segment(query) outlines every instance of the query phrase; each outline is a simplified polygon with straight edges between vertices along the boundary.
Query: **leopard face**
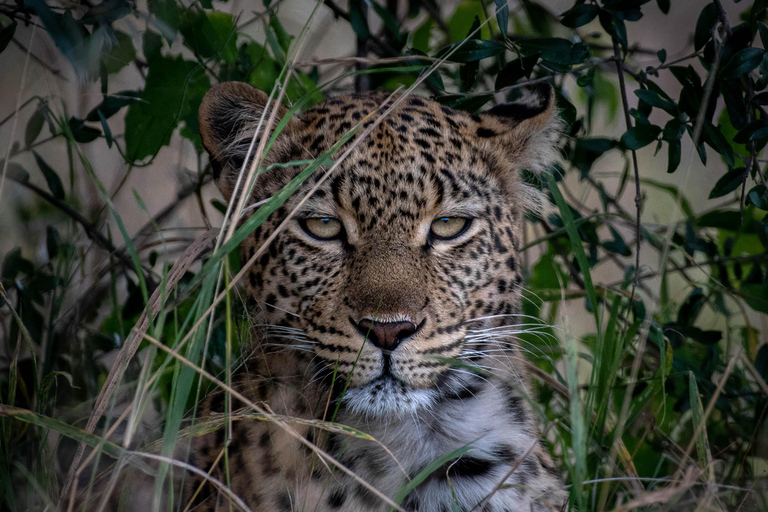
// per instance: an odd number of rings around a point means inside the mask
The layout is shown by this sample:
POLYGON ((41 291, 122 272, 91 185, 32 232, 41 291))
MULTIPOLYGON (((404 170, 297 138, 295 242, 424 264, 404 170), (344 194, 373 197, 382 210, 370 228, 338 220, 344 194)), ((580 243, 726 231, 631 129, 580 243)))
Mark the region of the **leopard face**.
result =
MULTIPOLYGON (((518 178, 521 168, 538 170, 552 158, 556 127, 552 94, 548 89, 518 104, 502 105, 480 116, 461 113, 420 97, 389 97, 381 92, 332 99, 290 119, 259 166, 266 171, 259 176, 246 205, 273 197, 302 171, 285 163, 318 158, 351 129, 371 132, 353 147, 354 136, 331 157, 338 158, 347 148, 354 148, 330 175, 320 168, 300 185, 299 189, 241 244, 244 263, 254 260, 247 271, 246 289, 253 306, 258 331, 254 356, 264 359, 275 374, 303 376, 305 382, 334 389, 349 412, 371 417, 413 414, 469 387, 471 376, 462 363, 509 370, 516 351, 514 344, 500 344, 472 333, 514 324, 520 301, 522 280, 518 263, 524 213, 538 200, 536 194, 518 178), (267 240, 291 213, 291 218, 273 239, 267 240), (396 103, 386 117, 376 121, 391 104, 396 103)), ((204 145, 211 155, 217 184, 227 198, 240 195, 234 188, 260 118, 268 119, 267 95, 245 84, 224 82, 207 95, 199 114, 204 145)), ((287 115, 282 105, 276 114, 279 119, 287 115)))

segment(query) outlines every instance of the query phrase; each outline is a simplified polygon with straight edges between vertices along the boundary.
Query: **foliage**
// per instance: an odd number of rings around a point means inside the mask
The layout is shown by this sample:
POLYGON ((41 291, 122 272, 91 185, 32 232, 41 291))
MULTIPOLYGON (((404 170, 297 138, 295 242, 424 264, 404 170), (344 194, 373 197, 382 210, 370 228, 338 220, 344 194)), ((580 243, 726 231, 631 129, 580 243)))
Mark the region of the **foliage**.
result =
MULTIPOLYGON (((462 1, 448 11, 433 0, 411 0, 396 14, 392 2, 350 0, 348 9, 323 1, 314 10, 331 9, 338 22, 348 24, 357 39, 359 59, 296 63, 303 34, 289 34, 280 22, 279 0, 268 1, 252 18, 228 14, 208 0, 198 2, 106 0, 99 4, 29 0, 0 3, 0 53, 18 51, 22 34, 45 32, 71 68, 49 71, 55 81, 66 73, 101 93, 101 101, 80 118, 58 96, 25 98, 0 125, 26 117, 1 163, 4 201, 17 186, 33 196, 12 206, 26 233, 2 258, 0 312, 4 346, 0 404, 0 502, 5 510, 38 509, 57 502, 78 440, 98 445, 84 421, 110 373, 105 356, 132 344, 132 331, 154 292, 164 290, 135 357, 116 366, 122 373, 120 400, 132 401, 131 426, 147 408, 162 411, 163 454, 175 444, 181 420, 211 383, 199 370, 226 377, 237 361, 238 345, 250 332, 231 277, 240 269, 233 247, 278 205, 272 202, 203 256, 202 271, 187 262, 173 281, 171 265, 178 256, 163 225, 184 197, 198 197, 201 221, 209 222, 201 192, 211 181, 197 127, 197 108, 212 83, 240 79, 266 91, 284 90, 286 104, 302 109, 355 82, 356 87, 391 90, 424 80, 418 90, 451 107, 472 112, 518 97, 527 85, 553 83, 563 123, 563 158, 545 181, 528 174, 529 181, 546 192, 557 209, 545 219, 532 217, 526 249, 528 277, 524 313, 545 326, 520 338, 538 368, 535 392, 549 443, 571 486, 571 510, 649 510, 701 500, 721 510, 768 507, 765 495, 768 397, 768 346, 764 332, 768 310, 768 197, 762 154, 768 140, 768 27, 765 1, 745 2, 738 20, 729 19, 720 0, 702 3, 698 17, 680 29, 691 34, 692 48, 646 48, 651 42, 630 40, 628 27, 652 10, 670 13, 670 0, 578 0, 565 13, 553 13, 544 2, 462 1), (125 164, 119 184, 133 172, 151 172, 156 157, 179 135, 194 148, 201 165, 153 219, 137 193, 134 202, 149 218, 145 227, 129 236, 115 203, 124 189, 106 190, 85 151, 118 152, 125 164), (565 309, 594 320, 582 340, 555 326, 565 309), (707 204, 692 204, 685 184, 696 178, 713 182, 707 204), (142 82, 133 90, 114 91, 110 81, 133 68, 142 82), (673 175, 668 183, 653 179, 638 161, 639 152, 673 175), (642 205, 655 197, 669 197, 671 216, 649 211, 642 205), (102 207, 88 212, 81 182, 89 184, 102 207), (600 131, 606 117, 618 114, 619 131, 610 135, 600 131), (40 149, 61 142, 61 158, 45 160, 40 149), (706 166, 706 177, 690 176, 694 158, 706 166), (263 40, 254 40, 247 27, 259 23, 263 40), (183 365, 177 354, 191 361, 198 370, 183 365), (341 62, 341 77, 330 69, 341 62)), ((103 437, 122 409, 111 400, 94 433, 103 437)), ((108 442, 100 447, 104 459, 123 457, 120 447, 108 442)), ((308 176, 321 162, 306 163, 308 176)))

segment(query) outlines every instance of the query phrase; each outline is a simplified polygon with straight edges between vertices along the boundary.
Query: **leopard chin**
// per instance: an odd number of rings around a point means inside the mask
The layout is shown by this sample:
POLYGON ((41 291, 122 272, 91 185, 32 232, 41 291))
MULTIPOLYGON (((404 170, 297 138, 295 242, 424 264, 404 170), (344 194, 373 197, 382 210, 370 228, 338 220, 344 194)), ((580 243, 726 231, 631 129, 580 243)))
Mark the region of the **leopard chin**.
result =
POLYGON ((347 411, 354 415, 369 418, 397 417, 410 416, 431 408, 437 400, 439 394, 433 389, 416 389, 409 386, 405 383, 389 376, 382 376, 361 387, 347 390, 342 399, 347 411))

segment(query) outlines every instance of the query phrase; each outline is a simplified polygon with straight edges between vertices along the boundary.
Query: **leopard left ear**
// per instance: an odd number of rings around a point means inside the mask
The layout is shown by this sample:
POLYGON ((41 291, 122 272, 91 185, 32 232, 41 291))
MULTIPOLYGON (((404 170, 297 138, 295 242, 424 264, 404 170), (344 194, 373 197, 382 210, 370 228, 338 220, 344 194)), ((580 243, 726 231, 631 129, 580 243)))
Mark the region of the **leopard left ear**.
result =
POLYGON ((501 152, 505 160, 518 169, 526 169, 536 172, 543 172, 557 157, 557 149, 556 144, 560 134, 561 122, 556 113, 554 88, 547 84, 541 84, 515 102, 496 106, 478 116, 475 136, 488 141, 490 146, 501 152))

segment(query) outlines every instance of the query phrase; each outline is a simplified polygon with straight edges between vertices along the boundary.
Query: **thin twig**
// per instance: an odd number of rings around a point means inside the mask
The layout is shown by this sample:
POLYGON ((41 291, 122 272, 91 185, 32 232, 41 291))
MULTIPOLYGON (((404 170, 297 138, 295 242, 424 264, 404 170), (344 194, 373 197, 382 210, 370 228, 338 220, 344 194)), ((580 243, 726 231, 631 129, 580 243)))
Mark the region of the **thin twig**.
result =
MULTIPOLYGON (((642 200, 638 162, 636 152, 633 148, 631 152, 634 170, 635 188, 636 226, 635 268, 633 284, 631 291, 629 303, 631 309, 634 299, 636 289, 639 284, 640 260, 640 253, 642 237, 641 218, 642 200)), ((629 113, 629 107, 625 81, 623 64, 618 40, 614 39, 613 42, 615 60, 627 130, 632 128, 631 117, 629 113)))

